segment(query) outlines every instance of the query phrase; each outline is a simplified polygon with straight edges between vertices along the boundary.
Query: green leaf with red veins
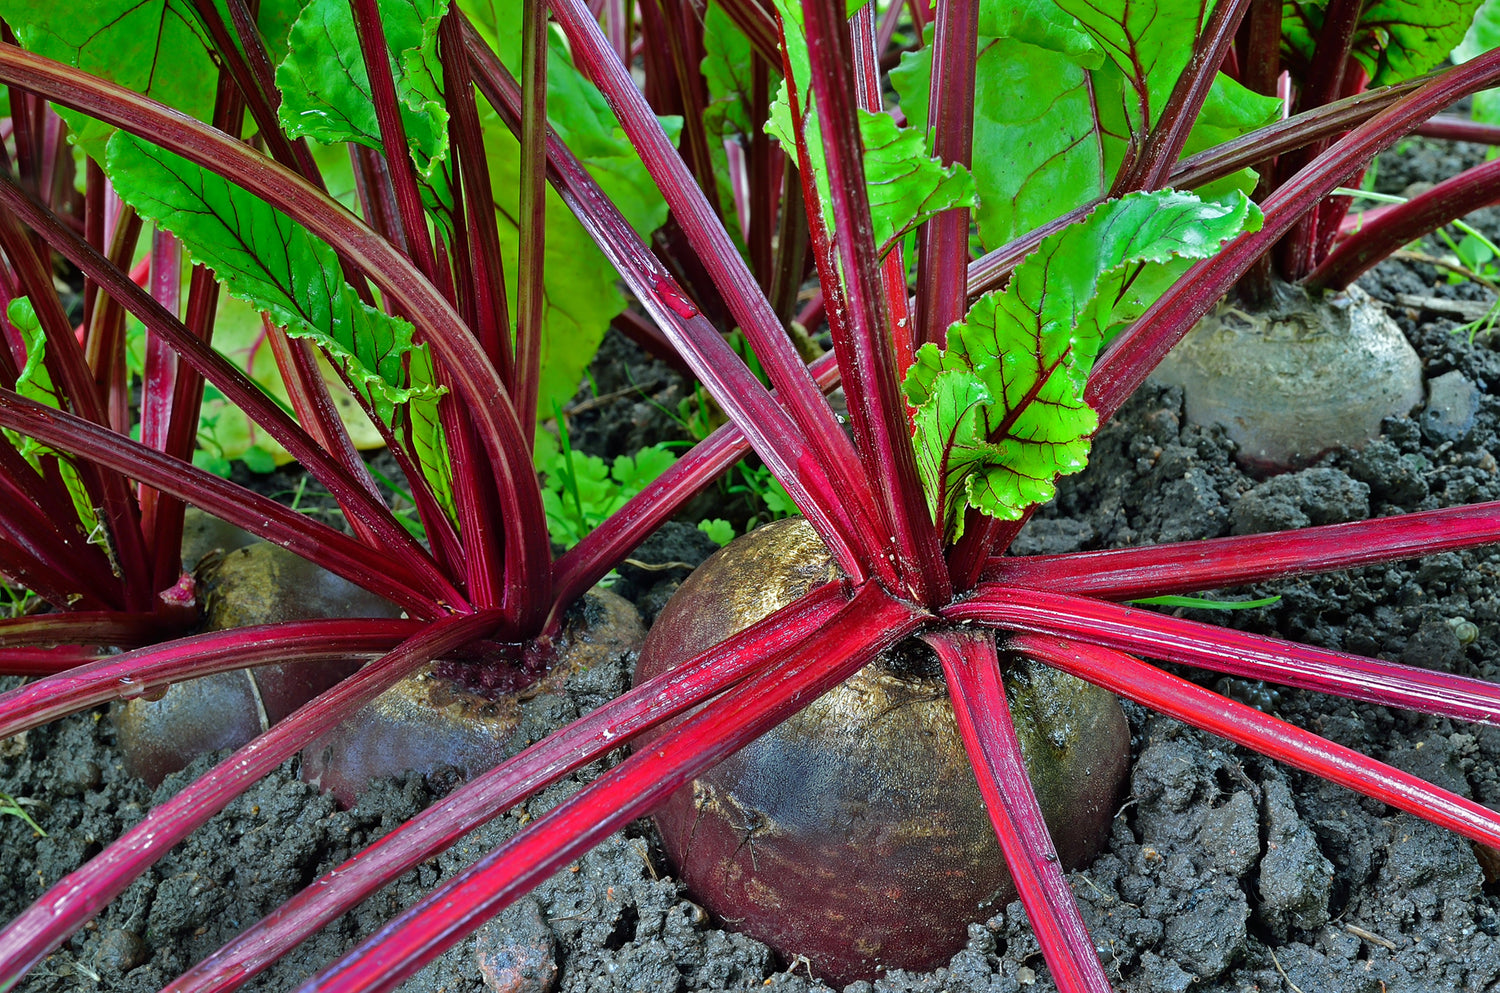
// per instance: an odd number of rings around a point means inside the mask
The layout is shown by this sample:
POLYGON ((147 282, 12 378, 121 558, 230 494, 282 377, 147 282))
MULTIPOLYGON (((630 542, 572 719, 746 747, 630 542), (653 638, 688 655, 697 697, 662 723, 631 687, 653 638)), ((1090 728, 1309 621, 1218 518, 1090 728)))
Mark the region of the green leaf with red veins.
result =
MULTIPOLYGON (((79 68, 167 104, 204 122, 211 118, 218 74, 210 36, 200 23, 191 0, 82 0, 73 3, 54 0, 0 0, 0 16, 30 51, 79 68)), ((298 0, 266 0, 260 4, 258 23, 273 53, 283 49, 287 28, 297 14, 298 0)), ((81 148, 95 159, 103 161, 103 146, 114 128, 72 110, 57 107, 81 148)), ((224 0, 215 0, 215 5, 227 25, 229 18, 224 0)))
POLYGON ((6 310, 6 319, 19 334, 25 348, 26 360, 17 377, 14 391, 26 398, 54 409, 61 409, 61 401, 44 361, 46 339, 35 310, 29 299, 21 297, 10 300, 6 310))
MULTIPOLYGON (((1361 12, 1353 40, 1352 53, 1369 76, 1371 87, 1396 83, 1418 76, 1438 66, 1463 39, 1482 0, 1370 0, 1361 12)), ((1283 4, 1283 42, 1306 61, 1313 56, 1316 39, 1323 22, 1327 5, 1326 0, 1308 3, 1289 0, 1283 4)))
POLYGON ((995 38, 1010 38, 1065 55, 1081 67, 1093 69, 1102 64, 1104 55, 1099 46, 1072 15, 1063 9, 1053 0, 983 0, 980 5, 978 31, 981 36, 995 38))
MULTIPOLYGON (((988 464, 1005 457, 989 440, 990 415, 997 399, 980 376, 955 367, 935 376, 924 388, 924 398, 913 418, 918 467, 935 524, 952 540, 962 534, 964 510, 970 501, 969 479, 983 472, 988 464)), ((972 324, 981 323, 986 311, 975 312, 988 296, 978 301, 970 313, 972 324)), ((914 365, 908 375, 920 376, 919 367, 914 365)), ((1093 430, 1094 423, 1082 426, 1083 433, 1093 430)), ((1010 462, 1018 466, 1022 459, 1011 457, 1010 462)))
MULTIPOLYGON (((1091 4, 1075 0, 1027 0, 1019 5, 999 2, 981 4, 975 102, 975 148, 1004 147, 1006 155, 977 155, 973 171, 979 202, 976 218, 983 246, 996 247, 1106 193, 1132 148, 1140 146, 1169 96, 1196 34, 1201 9, 1195 0, 1112 0, 1091 4)), ((1252 93, 1221 73, 1216 79, 1184 149, 1185 155, 1262 126, 1279 116, 1279 101, 1252 93)), ((911 125, 926 130, 931 72, 931 45, 906 55, 891 77, 911 125)), ((1253 188, 1255 174, 1247 169, 1203 192, 1207 196, 1253 188)))
POLYGON ((1195 260, 1214 254, 1225 241, 1260 225, 1259 210, 1240 193, 1218 203, 1175 191, 1134 194, 1102 205, 1086 219, 1049 237, 1017 268, 1007 288, 980 296, 963 320, 949 328, 946 350, 924 345, 907 375, 903 388, 915 408, 914 446, 933 518, 950 541, 959 538, 968 506, 999 519, 1018 519, 1027 507, 1052 498, 1057 476, 1077 472, 1086 465, 1090 436, 1097 427, 1097 415, 1082 400, 1094 359, 1114 328, 1138 315, 1195 260))
MULTIPOLYGON (((276 70, 276 83, 284 97, 278 113, 286 134, 326 143, 353 142, 384 151, 371 88, 349 0, 310 0, 291 29, 288 55, 276 70)), ((448 113, 444 105, 436 52, 438 26, 448 7, 447 0, 379 0, 378 4, 409 149, 421 181, 424 203, 446 232, 451 233, 452 189, 448 171, 448 113)))
POLYGON ((1192 44, 1213 10, 1208 0, 1058 0, 1055 5, 1064 13, 1072 16, 1105 56, 1126 78, 1130 89, 1122 102, 1136 119, 1149 124, 1164 105, 1189 58, 1192 44))
MULTIPOLYGON (((1104 149, 1103 172, 1113 178, 1123 162, 1141 146, 1163 110, 1189 58, 1194 43, 1214 6, 1209 0, 1055 0, 1060 10, 1073 16, 1107 58, 1091 75, 1104 149)), ((1216 77, 1205 107, 1188 139, 1185 154, 1270 123, 1281 113, 1278 100, 1252 93, 1221 73, 1216 77), (1206 125, 1221 131, 1208 137, 1198 132, 1206 125)), ((1254 182, 1247 170, 1242 188, 1247 191, 1254 182)))
POLYGON ((917 408, 914 424, 917 459, 933 518, 951 540, 961 536, 965 508, 971 505, 996 518, 1017 519, 1028 506, 1051 498, 1056 477, 1079 471, 1086 465, 1088 439, 1097 426, 1097 415, 1082 402, 1082 392, 1102 336, 1085 332, 1075 336, 1070 324, 1049 320, 1041 308, 1031 309, 1018 296, 990 293, 977 300, 962 322, 949 330, 947 351, 924 345, 907 376, 906 391, 917 408))
POLYGON ((869 113, 860 110, 858 116, 864 150, 864 167, 877 252, 883 256, 898 240, 937 213, 957 207, 976 206, 974 178, 960 165, 945 166, 937 159, 927 155, 925 134, 915 128, 899 128, 889 114, 869 113))
POLYGON ((710 134, 720 137, 752 134, 752 61, 754 57, 748 40, 719 3, 709 3, 704 16, 704 56, 701 67, 708 93, 709 104, 705 111, 705 124, 710 134))
MULTIPOLYGON (((974 143, 977 148, 1004 147, 1006 155, 976 155, 972 169, 980 201, 975 215, 982 243, 991 249, 1103 193, 1109 181, 1104 171, 1102 136, 1096 133, 1086 70, 1066 55, 1008 38, 981 38, 976 73, 974 143)), ((905 56, 892 77, 911 125, 926 132, 931 65, 931 44, 905 56)))
POLYGON ((364 304, 344 280, 333 249, 276 209, 232 183, 173 154, 121 131, 108 141, 107 165, 119 195, 143 216, 176 235, 194 261, 212 268, 227 292, 266 313, 291 336, 313 339, 389 424, 394 405, 433 393, 431 386, 407 386, 404 357, 413 350, 411 325, 364 304))
MULTIPOLYGON (((761 122, 752 122, 752 61, 755 57, 747 38, 718 3, 710 3, 705 11, 703 43, 705 54, 700 66, 706 85, 708 104, 704 111, 704 123, 720 204, 731 205, 736 202, 730 177, 725 142, 746 142, 761 122)), ((746 254, 740 224, 729 223, 728 230, 742 254, 746 254)), ((773 70, 770 81, 774 83, 776 74, 773 70)))

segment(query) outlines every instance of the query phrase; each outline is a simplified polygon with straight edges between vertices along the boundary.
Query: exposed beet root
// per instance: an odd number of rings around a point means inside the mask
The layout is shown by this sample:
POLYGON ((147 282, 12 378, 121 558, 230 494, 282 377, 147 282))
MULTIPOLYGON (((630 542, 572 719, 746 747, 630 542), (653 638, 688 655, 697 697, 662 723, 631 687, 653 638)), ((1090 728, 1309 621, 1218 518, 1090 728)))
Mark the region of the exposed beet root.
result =
POLYGON ((116 708, 113 717, 128 771, 154 785, 206 752, 242 745, 360 667, 357 661, 343 664, 273 665, 216 674, 172 685, 162 699, 139 698, 116 708))
POLYGON ((1311 295, 1297 285, 1277 284, 1271 301, 1253 313, 1227 301, 1204 317, 1152 374, 1159 382, 1183 387, 1185 414, 1190 422, 1201 425, 1222 424, 1239 448, 1238 461, 1248 469, 1266 474, 1302 468, 1339 445, 1357 449, 1379 434, 1384 417, 1407 415, 1422 399, 1421 360, 1383 308, 1356 286, 1336 294, 1311 295))
MULTIPOLYGON (((115 707, 112 715, 128 770, 155 785, 205 752, 242 745, 354 671, 361 665, 361 662, 275 665, 223 673, 172 685, 161 698, 136 699, 115 707)), ((206 630, 225 630, 249 625, 323 617, 396 617, 401 613, 395 605, 279 547, 261 541, 209 561, 201 568, 200 582, 207 593, 206 630)))
MULTIPOLYGON (((896 647, 788 721, 674 794, 655 817, 669 857, 698 900, 725 923, 763 941, 788 958, 805 954, 817 973, 837 985, 896 968, 926 970, 945 963, 965 943, 968 923, 993 913, 1016 896, 960 739, 939 665, 925 645, 914 640, 896 647)), ((1011 658, 1005 676, 1029 772, 1063 861, 1072 868, 1093 858, 1104 839, 1128 768, 1129 731, 1114 696, 1027 659, 1011 658)), ((837 575, 828 554, 805 521, 789 520, 764 527, 722 549, 689 578, 658 618, 641 652, 637 683, 672 667, 837 575)))
POLYGON ((303 750, 302 776, 350 807, 372 779, 398 776, 411 770, 442 780, 433 784, 441 791, 487 770, 517 750, 513 738, 521 722, 520 703, 542 693, 557 691, 569 675, 637 647, 644 635, 638 614, 630 603, 607 591, 595 590, 587 594, 580 610, 574 610, 547 659, 521 660, 498 658, 484 662, 444 659, 402 681, 303 750), (525 675, 524 686, 515 689, 513 674, 525 675), (527 675, 527 662, 537 667, 527 675))

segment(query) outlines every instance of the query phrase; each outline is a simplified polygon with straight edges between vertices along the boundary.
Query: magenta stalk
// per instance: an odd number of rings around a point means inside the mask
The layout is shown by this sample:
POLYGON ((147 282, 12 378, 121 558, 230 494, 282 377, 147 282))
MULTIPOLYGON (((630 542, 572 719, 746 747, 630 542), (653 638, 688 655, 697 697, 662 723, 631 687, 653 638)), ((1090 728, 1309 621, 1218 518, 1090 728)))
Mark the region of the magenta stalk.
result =
POLYGON ((1228 699, 1113 650, 1037 635, 1022 635, 1011 639, 1010 645, 1050 665, 1199 728, 1430 821, 1489 847, 1500 845, 1500 814, 1408 774, 1240 703, 1228 699))
POLYGON ((499 618, 495 612, 455 616, 436 622, 405 642, 394 651, 335 686, 239 750, 165 804, 155 807, 142 821, 90 861, 61 880, 0 933, 0 989, 7 989, 175 845, 255 782, 310 741, 424 663, 493 630, 499 618))
POLYGON ((1397 561, 1500 541, 1500 501, 1275 533, 1229 537, 1134 548, 1044 556, 992 556, 985 565, 984 578, 1009 585, 1041 587, 1051 591, 1125 600, 1171 593, 1187 593, 1397 561))
POLYGON ((1072 894, 1025 767, 1007 698, 991 631, 950 629, 923 636, 939 657, 953 697, 955 717, 1009 869, 1059 993, 1113 993, 1072 894))
POLYGON ((775 667, 737 686, 522 831, 517 837, 444 883, 303 987, 298 993, 385 993, 537 884, 632 819, 649 811, 683 784, 790 715, 806 701, 832 687, 924 622, 921 615, 868 584, 829 619, 818 638, 806 643, 775 667))
POLYGON ((635 736, 761 670, 810 637, 844 601, 836 585, 825 586, 675 670, 652 679, 558 731, 466 785, 328 873, 164 989, 163 993, 230 993, 303 940, 412 867, 438 853, 465 834, 581 766, 632 740, 635 736))
POLYGON ((302 621, 248 627, 187 637, 169 643, 102 658, 0 694, 0 738, 11 736, 104 703, 135 698, 166 690, 172 683, 231 670, 275 663, 333 661, 381 654, 422 630, 422 622, 367 618, 302 621))
POLYGON ((1262 680, 1366 702, 1500 725, 1500 686, 1485 681, 1435 672, 1181 619, 1142 608, 1131 608, 1092 599, 1027 588, 982 584, 970 599, 956 603, 942 612, 948 620, 984 623, 1014 631, 1056 635, 1082 642, 1243 677, 1262 680))

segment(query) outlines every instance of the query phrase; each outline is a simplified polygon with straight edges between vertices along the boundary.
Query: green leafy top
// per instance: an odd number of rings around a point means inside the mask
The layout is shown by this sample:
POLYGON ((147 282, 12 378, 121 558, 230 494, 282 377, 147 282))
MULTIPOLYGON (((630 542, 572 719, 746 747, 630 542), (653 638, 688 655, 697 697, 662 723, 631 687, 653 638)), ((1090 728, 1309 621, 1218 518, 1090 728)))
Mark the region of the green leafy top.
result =
POLYGON ((1057 476, 1082 470, 1098 417, 1082 400, 1094 359, 1113 329, 1141 314, 1193 260, 1214 254, 1227 239, 1260 226, 1260 212, 1240 193, 1219 202, 1205 202, 1188 193, 1166 192, 1134 194, 1102 205, 1086 219, 1049 237, 1017 268, 1007 288, 981 296, 961 323, 949 328, 946 351, 929 344, 920 350, 903 386, 914 407, 914 446, 934 521, 950 540, 961 536, 966 507, 1000 519, 1018 519, 1027 507, 1052 497, 1057 476))
POLYGON ((877 252, 882 256, 902 237, 939 212, 961 206, 972 207, 977 205, 972 176, 960 165, 945 166, 937 159, 926 154, 926 138, 917 128, 899 128, 889 114, 857 111, 864 150, 864 167, 877 252))
MULTIPOLYGON (((104 143, 114 129, 65 111, 81 145, 112 173, 117 163, 137 171, 122 183, 140 203, 156 199, 143 214, 172 219, 187 233, 183 240, 250 304, 280 319, 295 316, 292 332, 313 335, 388 417, 396 404, 419 402, 409 409, 413 448, 438 459, 442 446, 430 383, 406 381, 411 329, 363 307, 347 293, 337 269, 327 270, 328 249, 276 213, 263 211, 181 161, 135 146, 109 155, 104 143), (186 187, 156 195, 148 183, 187 180, 186 187), (209 212, 199 224, 186 216, 201 207, 209 212), (251 208, 247 215, 234 215, 230 204, 251 208)), ((134 88, 203 120, 211 113, 218 71, 208 33, 198 20, 194 0, 85 0, 65 5, 27 0, 0 0, 0 14, 32 49, 134 88)), ((261 0, 259 20, 284 97, 279 111, 289 135, 383 148, 358 38, 347 0, 261 0)), ((548 190, 541 410, 571 397, 609 322, 625 305, 616 274, 562 202, 548 190)), ((452 234, 447 118, 436 49, 437 26, 452 0, 379 0, 378 4, 413 160, 423 183, 424 202, 442 234, 452 234)), ((572 65, 565 46, 554 31, 549 41, 549 120, 643 237, 666 221, 666 206, 601 95, 572 65)), ((519 147, 499 119, 487 113, 484 120, 508 290, 515 292, 519 147)), ((514 74, 520 70, 520 0, 465 0, 462 7, 514 74)), ((212 0, 227 22, 226 0, 212 0)), ((668 118, 663 123, 673 134, 678 122, 668 118)))
POLYGON ((729 134, 750 135, 758 122, 752 123, 751 95, 752 91, 752 52, 750 43, 719 3, 709 3, 704 16, 704 56, 701 66, 710 102, 705 111, 705 125, 711 136, 722 138, 729 134))
MULTIPOLYGON (((1370 0, 1360 13, 1351 51, 1370 77, 1370 86, 1388 85, 1409 79, 1433 69, 1461 42, 1482 0, 1370 0)), ((1285 0, 1283 7, 1283 43, 1306 60, 1312 58, 1327 6, 1327 0, 1285 0)))
MULTIPOLYGON (((287 134, 327 143, 349 141, 384 150, 369 81, 350 4, 344 0, 309 0, 290 31, 288 56, 277 69, 276 82, 284 97, 278 113, 287 134)), ((447 113, 443 105, 440 78, 435 62, 438 24, 448 8, 447 0, 379 0, 378 5, 402 112, 402 121, 413 157, 426 176, 448 154, 447 113)))
POLYGON ((34 308, 29 299, 20 297, 11 300, 6 309, 6 319, 19 334, 26 351, 26 360, 17 377, 15 391, 22 396, 54 409, 61 409, 62 403, 44 361, 45 347, 45 336, 34 308))
MULTIPOLYGON (((1500 0, 1485 0, 1475 15, 1474 19, 1462 41, 1451 54, 1455 62, 1467 61, 1500 46, 1500 0)), ((1500 90, 1491 89, 1475 94, 1473 98, 1472 116, 1474 120, 1491 124, 1500 123, 1500 90)))
MULTIPOLYGON (((278 113, 286 134, 326 143, 353 142, 384 151, 369 79, 351 7, 347 0, 309 0, 290 30, 288 55, 276 71, 276 83, 284 96, 278 113)), ((438 26, 449 7, 447 0, 377 0, 409 150, 423 188, 424 202, 441 226, 451 233, 453 199, 448 168, 448 113, 444 105, 436 50, 438 26)))
POLYGON ((178 236, 191 258, 213 269, 229 293, 268 314, 293 337, 309 337, 323 347, 356 389, 387 419, 393 406, 408 401, 420 390, 407 389, 404 362, 413 347, 411 325, 364 304, 344 279, 333 249, 282 213, 241 188, 176 155, 121 131, 108 141, 107 165, 120 195, 142 215, 178 236))
MULTIPOLYGON (((190 0, 79 0, 65 4, 32 0, 0 0, 0 17, 14 29, 26 49, 79 68, 149 96, 201 120, 209 120, 215 96, 217 72, 212 43, 190 0)), ((257 20, 274 58, 281 56, 287 31, 300 5, 298 0, 262 0, 257 20)), ((103 160, 103 143, 115 129, 80 113, 58 107, 77 143, 92 157, 103 160)), ((225 0, 213 0, 223 20, 229 21, 225 0)))
MULTIPOLYGON (((1108 192, 1127 157, 1140 147, 1167 101, 1210 7, 1199 0, 1096 0, 985 0, 981 5, 975 104, 975 149, 1004 149, 1003 154, 976 154, 973 170, 979 202, 976 218, 982 244, 992 249, 1108 192)), ((1184 149, 1186 155, 1273 121, 1279 114, 1279 101, 1252 93, 1221 73, 1216 79, 1184 149)), ((891 76, 908 118, 918 129, 927 127, 932 57, 930 44, 906 56, 891 76)), ((1224 186, 1250 191, 1254 174, 1245 170, 1224 186)))
MULTIPOLYGON (((6 319, 21 337, 26 353, 26 359, 17 377, 15 391, 25 398, 54 409, 62 409, 62 401, 45 363, 46 337, 30 299, 22 297, 11 300, 6 309, 6 319)), ((92 536, 101 535, 98 516, 86 487, 69 457, 30 438, 5 431, 18 452, 33 468, 40 468, 42 456, 55 456, 59 475, 68 493, 82 530, 92 536)))

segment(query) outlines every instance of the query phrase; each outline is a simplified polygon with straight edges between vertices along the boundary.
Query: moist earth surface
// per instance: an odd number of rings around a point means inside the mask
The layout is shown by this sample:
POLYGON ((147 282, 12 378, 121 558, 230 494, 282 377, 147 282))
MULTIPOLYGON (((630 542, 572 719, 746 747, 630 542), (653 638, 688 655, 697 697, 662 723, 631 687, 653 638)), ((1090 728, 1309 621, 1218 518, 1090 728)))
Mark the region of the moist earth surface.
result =
MULTIPOLYGON (((1485 869, 1500 858, 1438 828, 1127 703, 1133 741, 1131 786, 1101 858, 1069 878, 1110 978, 1121 991, 1301 991, 1305 993, 1430 993, 1500 989, 1500 890, 1485 869)), ((1359 451, 1335 451, 1304 471, 1262 479, 1240 471, 1222 429, 1185 424, 1181 392, 1148 383, 1096 440, 1087 471, 1071 479, 1025 529, 1014 550, 1032 554, 1188 540, 1337 522, 1500 498, 1500 340, 1454 332, 1459 311, 1490 296, 1424 263, 1393 261, 1376 268, 1361 284, 1389 309, 1423 359, 1429 399, 1359 451)), ((156 990, 327 870, 433 801, 445 784, 414 776, 378 783, 347 812, 300 781, 289 762, 176 848, 21 984, 23 993, 156 990)), ((406 990, 520 993, 827 989, 799 965, 715 924, 670 875, 648 822, 615 835, 409 981, 406 990)), ((1193 618, 1495 681, 1500 678, 1500 551, 1483 549, 1218 593, 1222 599, 1280 596, 1272 606, 1229 613, 1185 610, 1193 618)), ((153 790, 124 771, 107 716, 93 712, 0 742, 0 791, 26 801, 45 838, 14 816, 0 816, 0 920, 9 918, 223 755, 206 756, 153 790)), ((1500 806, 1500 731, 1180 669, 1181 674, 1492 807, 1500 806)), ((575 445, 608 458, 683 432, 672 412, 686 389, 674 372, 611 335, 568 422, 575 445)), ((599 775, 596 763, 419 866, 246 986, 252 990, 290 990, 383 921, 599 775)), ((968 927, 968 943, 944 969, 852 984, 845 993, 1011 993, 1054 988, 1019 903, 968 927)), ((637 550, 614 584, 650 621, 688 570, 716 547, 691 523, 673 522, 637 550)), ((634 658, 624 653, 526 701, 511 744, 516 751, 626 688, 634 658)), ((1394 192, 1481 160, 1482 148, 1431 143, 1380 169, 1378 187, 1394 192)), ((702 497, 703 516, 726 517, 736 495, 702 497)), ((1500 211, 1482 211, 1469 221, 1500 232, 1500 211)))

